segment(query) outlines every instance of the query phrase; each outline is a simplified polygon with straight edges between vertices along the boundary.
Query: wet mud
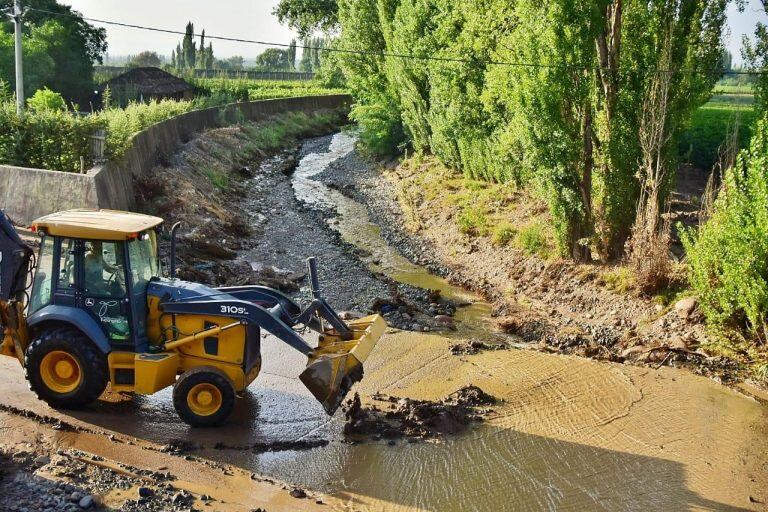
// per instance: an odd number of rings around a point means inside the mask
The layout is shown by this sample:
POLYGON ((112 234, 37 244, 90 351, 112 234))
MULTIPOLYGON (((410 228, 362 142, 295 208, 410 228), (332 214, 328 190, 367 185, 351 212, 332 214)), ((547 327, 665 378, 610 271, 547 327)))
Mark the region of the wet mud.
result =
POLYGON ((367 406, 363 406, 358 393, 344 404, 343 410, 346 420, 343 433, 350 439, 358 440, 368 438, 373 440, 403 438, 407 438, 409 442, 421 439, 430 439, 465 431, 472 422, 481 422, 492 410, 486 406, 497 403, 496 398, 486 393, 476 386, 468 385, 438 401, 418 400, 377 393, 371 396, 371 401, 367 406))

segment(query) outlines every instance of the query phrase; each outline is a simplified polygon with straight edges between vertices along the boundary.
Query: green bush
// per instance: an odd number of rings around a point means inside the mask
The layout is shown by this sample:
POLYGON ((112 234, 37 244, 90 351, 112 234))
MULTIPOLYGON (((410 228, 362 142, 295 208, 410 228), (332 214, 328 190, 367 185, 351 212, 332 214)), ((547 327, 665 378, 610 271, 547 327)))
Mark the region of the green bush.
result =
POLYGON ((488 220, 482 209, 469 207, 462 210, 458 217, 457 222, 460 231, 465 234, 479 235, 483 235, 487 234, 488 228, 488 220))
POLYGON ((547 258, 550 252, 547 238, 544 227, 538 223, 534 223, 520 229, 517 238, 517 243, 524 253, 530 256, 537 255, 543 258, 547 258))
POLYGON ((59 111, 66 110, 66 104, 62 95, 45 87, 44 88, 37 90, 34 95, 27 100, 27 104, 30 109, 34 111, 59 111))
POLYGON ((711 326, 736 328, 748 335, 764 337, 768 326, 766 318, 768 314, 768 114, 757 125, 749 149, 741 152, 734 167, 725 172, 723 186, 714 204, 714 211, 710 219, 697 233, 691 230, 684 231, 682 239, 688 255, 691 285, 698 295, 702 310, 711 326))
POLYGON ((502 222, 493 229, 492 238, 492 242, 496 245, 501 246, 505 246, 514 240, 518 233, 517 228, 508 222, 502 222))
POLYGON ((81 156, 86 169, 92 165, 89 136, 105 126, 104 120, 93 116, 78 116, 64 110, 30 110, 22 119, 17 116, 14 103, 10 101, 0 104, 0 162, 11 165, 74 172, 81 171, 81 156))

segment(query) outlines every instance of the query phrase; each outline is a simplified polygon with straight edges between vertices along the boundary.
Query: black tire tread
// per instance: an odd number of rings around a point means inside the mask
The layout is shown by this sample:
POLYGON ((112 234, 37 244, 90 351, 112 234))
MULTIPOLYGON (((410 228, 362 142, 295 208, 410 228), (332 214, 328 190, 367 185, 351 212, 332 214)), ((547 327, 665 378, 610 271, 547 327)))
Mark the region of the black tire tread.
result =
POLYGON ((25 355, 25 376, 31 389, 38 398, 46 402, 54 408, 75 409, 86 406, 98 399, 104 391, 109 380, 109 372, 107 360, 103 353, 85 336, 78 330, 68 327, 63 327, 41 332, 35 337, 27 349, 25 355), (47 388, 37 372, 31 369, 38 369, 40 361, 49 351, 56 349, 64 350, 77 357, 80 363, 83 374, 83 383, 74 391, 65 395, 60 395, 47 388))

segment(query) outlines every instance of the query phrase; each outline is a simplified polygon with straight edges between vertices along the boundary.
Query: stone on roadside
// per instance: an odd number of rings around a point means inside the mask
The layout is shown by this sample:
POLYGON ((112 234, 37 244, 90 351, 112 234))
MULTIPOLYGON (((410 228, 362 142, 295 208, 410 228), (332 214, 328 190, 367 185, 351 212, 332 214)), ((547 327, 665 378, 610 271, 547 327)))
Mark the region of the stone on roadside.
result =
POLYGON ((152 489, 143 486, 138 488, 138 496, 141 498, 145 498, 150 497, 154 495, 154 491, 152 489))
POLYGON ((78 504, 81 509, 88 509, 93 506, 94 502, 94 498, 90 495, 86 495, 80 500, 78 504))
POLYGON ((42 456, 39 456, 34 459, 34 463, 37 465, 43 466, 49 463, 50 463, 51 459, 44 455, 40 455, 42 456))
POLYGON ((647 346, 640 344, 642 345, 637 345, 629 347, 622 351, 621 356, 625 358, 630 359, 638 356, 647 350, 647 346))
POLYGON ((290 495, 295 498, 302 499, 307 497, 307 496, 306 492, 302 489, 297 487, 298 488, 294 488, 290 491, 290 495))
POLYGON ((690 318, 693 314, 696 308, 697 304, 697 300, 692 297, 688 297, 678 301, 674 307, 677 314, 681 319, 686 319, 690 318))
POLYGON ((439 326, 445 327, 454 331, 455 327, 453 318, 447 315, 435 315, 434 318, 435 323, 439 326))

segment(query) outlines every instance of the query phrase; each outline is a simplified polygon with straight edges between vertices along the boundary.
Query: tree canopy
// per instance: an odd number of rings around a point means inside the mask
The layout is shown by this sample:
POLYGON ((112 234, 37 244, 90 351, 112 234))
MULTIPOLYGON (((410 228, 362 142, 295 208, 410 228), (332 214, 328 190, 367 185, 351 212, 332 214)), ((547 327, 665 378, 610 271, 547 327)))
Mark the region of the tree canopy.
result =
POLYGON ((144 51, 134 56, 129 60, 128 65, 130 67, 158 67, 162 64, 162 60, 158 54, 154 51, 144 51))
MULTIPOLYGON (((93 80, 93 63, 102 63, 102 57, 107 48, 106 31, 102 28, 95 27, 86 22, 79 13, 69 6, 61 5, 54 0, 27 0, 25 6, 60 14, 64 16, 32 10, 26 12, 24 18, 25 82, 25 94, 30 94, 44 85, 60 93, 69 101, 84 101, 90 96, 93 80)), ((8 73, 7 68, 13 65, 13 58, 7 59, 8 37, 12 40, 13 24, 8 21, 3 21, 0 37, 0 52, 4 53, 0 61, 0 78, 14 84, 14 72, 8 73)), ((12 0, 0 0, 0 9, 12 8, 12 0)))
POLYGON ((273 12, 280 22, 286 24, 297 31, 301 37, 306 37, 317 31, 332 32, 338 28, 338 0, 281 0, 273 12))
POLYGON ((291 62, 289 52, 287 49, 275 48, 268 48, 256 57, 256 65, 259 69, 267 71, 274 71, 291 70, 291 62))

